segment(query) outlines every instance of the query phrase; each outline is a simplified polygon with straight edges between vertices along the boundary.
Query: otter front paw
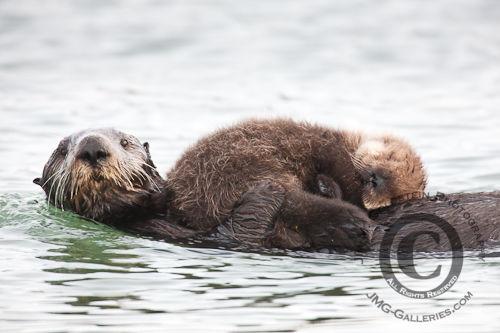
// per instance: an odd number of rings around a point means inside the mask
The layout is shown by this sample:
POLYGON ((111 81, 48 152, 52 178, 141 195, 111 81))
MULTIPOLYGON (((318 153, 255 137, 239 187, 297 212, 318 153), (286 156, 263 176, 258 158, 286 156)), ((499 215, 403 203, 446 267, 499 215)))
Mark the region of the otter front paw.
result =
POLYGON ((332 248, 338 250, 342 250, 369 251, 372 237, 376 224, 367 215, 364 211, 354 206, 349 206, 343 208, 335 217, 335 219, 330 221, 324 221, 324 223, 316 224, 310 226, 308 232, 313 248, 332 248))
POLYGON ((268 239, 272 236, 275 227, 274 222, 275 217, 283 203, 285 192, 284 188, 280 185, 270 181, 263 181, 258 183, 252 188, 245 192, 235 206, 228 221, 218 227, 218 232, 226 237, 247 245, 258 246, 262 246, 268 243, 268 239))
POLYGON ((341 199, 342 197, 342 191, 339 185, 330 177, 323 174, 319 174, 316 178, 316 180, 317 192, 322 196, 328 198, 337 199, 341 199))

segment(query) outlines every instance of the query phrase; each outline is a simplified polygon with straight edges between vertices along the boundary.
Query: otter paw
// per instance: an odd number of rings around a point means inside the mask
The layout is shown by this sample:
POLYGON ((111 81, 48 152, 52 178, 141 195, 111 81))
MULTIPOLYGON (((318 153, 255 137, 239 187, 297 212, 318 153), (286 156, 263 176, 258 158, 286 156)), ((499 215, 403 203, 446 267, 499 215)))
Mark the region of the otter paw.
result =
POLYGON ((284 188, 280 185, 270 181, 262 181, 243 194, 235 206, 228 221, 219 227, 218 231, 224 236, 248 245, 256 245, 261 246, 266 243, 269 236, 273 233, 275 217, 283 202, 285 194, 284 188))
POLYGON ((315 224, 310 227, 308 232, 314 248, 332 248, 338 250, 345 250, 366 251, 370 250, 371 240, 376 225, 362 210, 346 209, 343 213, 336 217, 334 221, 322 224, 315 224))
POLYGON ((330 177, 323 174, 319 174, 316 178, 317 188, 319 194, 324 197, 328 198, 337 199, 341 199, 342 197, 342 191, 339 185, 330 177))

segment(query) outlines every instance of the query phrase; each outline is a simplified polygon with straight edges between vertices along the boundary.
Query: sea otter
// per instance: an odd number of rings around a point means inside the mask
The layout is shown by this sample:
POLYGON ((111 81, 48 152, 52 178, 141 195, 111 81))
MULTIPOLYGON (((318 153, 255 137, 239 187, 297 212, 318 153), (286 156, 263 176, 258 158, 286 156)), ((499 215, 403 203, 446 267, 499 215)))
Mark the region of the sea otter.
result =
MULTIPOLYGON (((263 182, 268 182, 264 187, 283 187, 286 194, 284 202, 275 218, 287 231, 294 230, 307 235, 311 229, 322 225, 325 229, 332 227, 340 235, 332 238, 337 240, 345 238, 345 244, 340 242, 339 246, 352 246, 346 234, 358 232, 357 239, 369 239, 370 221, 363 209, 371 210, 409 199, 423 197, 426 181, 426 176, 421 160, 409 144, 394 136, 373 136, 284 119, 270 120, 249 120, 218 131, 202 139, 186 151, 167 175, 166 182, 174 194, 172 207, 178 215, 183 217, 188 228, 199 230, 211 230, 225 221, 233 214, 234 207, 246 192, 263 182), (324 194, 332 190, 338 193, 330 195, 331 200, 315 194, 324 194), (333 180, 333 186, 325 186, 323 177, 333 180), (345 237, 339 237, 345 231, 345 237)), ((329 245, 322 242, 313 241, 308 244, 314 247, 329 245)), ((265 193, 262 187, 257 193, 265 193)), ((269 203, 267 211, 272 210, 269 203)))
POLYGON ((34 183, 40 185, 47 195, 47 200, 56 207, 72 211, 84 217, 142 234, 163 238, 176 239, 192 237, 196 232, 167 221, 169 211, 167 206, 169 193, 150 156, 148 143, 141 144, 137 137, 109 128, 85 130, 75 133, 62 139, 44 167, 42 177, 34 179, 34 183))
MULTIPOLYGON (((337 197, 341 196, 359 205, 386 204, 387 199, 405 198, 418 192, 412 187, 398 192, 393 190, 393 177, 383 173, 384 159, 380 158, 381 165, 366 164, 374 157, 366 154, 366 144, 377 144, 378 140, 362 141, 359 135, 286 120, 244 123, 203 140, 201 145, 195 146, 179 161, 166 182, 159 175, 150 157, 148 144, 141 145, 135 137, 112 129, 89 130, 76 133, 62 140, 45 166, 42 178, 34 179, 45 191, 50 202, 64 209, 69 209, 85 217, 144 234, 175 239, 211 233, 220 225, 219 233, 232 236, 247 243, 288 248, 305 247, 328 247, 366 249, 373 224, 363 210, 337 197), (190 190, 195 195, 202 195, 192 211, 187 210, 183 198, 189 207, 195 202, 189 196, 190 190), (250 129, 246 134, 254 137, 243 136, 240 141, 230 137, 243 128, 250 129), (375 199, 379 193, 373 189, 376 185, 382 193, 387 193, 384 200, 375 199), (199 212, 204 206, 207 210, 207 226, 199 212), (192 167, 206 165, 206 169, 185 169, 187 159, 192 167), (329 199, 308 193, 303 189, 309 189, 334 199, 329 199), (220 150, 205 149, 214 137, 213 144, 219 146, 220 150), (274 138, 265 134, 272 129, 276 130, 274 138), (262 218, 263 223, 257 226, 254 218, 262 218), (235 236, 236 225, 244 228, 235 236), (223 221, 229 221, 232 229, 227 229, 223 221), (241 171, 240 166, 246 166, 248 173, 241 171), (373 193, 369 199, 365 193, 373 193), (325 147, 314 147, 315 143, 325 147)), ((385 138, 388 146, 404 147, 398 140, 385 138)), ((406 172, 417 173, 421 164, 414 164, 410 170, 405 163, 406 172)), ((395 152, 385 155, 386 151, 377 149, 378 156, 399 157, 395 152)), ((396 165, 403 165, 396 157, 396 165)))

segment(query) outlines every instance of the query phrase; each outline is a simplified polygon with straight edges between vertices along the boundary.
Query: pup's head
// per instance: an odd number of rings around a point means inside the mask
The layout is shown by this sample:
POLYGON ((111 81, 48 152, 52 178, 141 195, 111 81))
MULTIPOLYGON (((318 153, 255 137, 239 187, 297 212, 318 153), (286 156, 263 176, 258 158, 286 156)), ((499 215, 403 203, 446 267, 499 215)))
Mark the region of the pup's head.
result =
POLYGON ((150 157, 148 143, 141 144, 135 137, 113 129, 92 129, 79 132, 64 138, 59 144, 44 167, 42 178, 36 178, 34 182, 42 187, 46 194, 48 201, 58 208, 71 210, 85 217, 97 220, 104 221, 123 214, 128 208, 142 205, 149 194, 159 190, 159 184, 162 180, 155 167, 150 157))
POLYGON ((424 196, 426 181, 426 174, 421 160, 419 156, 408 143, 401 139, 390 135, 363 138, 357 150, 352 156, 353 163, 356 169, 361 176, 363 182, 362 193, 362 197, 363 203, 366 209, 371 210, 391 205, 393 203, 401 202, 415 198, 420 198, 424 196))

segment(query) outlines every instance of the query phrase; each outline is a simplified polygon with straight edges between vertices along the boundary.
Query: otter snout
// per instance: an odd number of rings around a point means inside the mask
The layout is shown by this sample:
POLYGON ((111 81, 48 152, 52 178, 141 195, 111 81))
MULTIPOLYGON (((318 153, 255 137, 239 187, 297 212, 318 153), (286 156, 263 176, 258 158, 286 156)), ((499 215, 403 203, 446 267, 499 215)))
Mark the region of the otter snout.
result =
POLYGON ((79 144, 78 151, 77 156, 76 154, 77 159, 81 160, 90 164, 94 166, 101 162, 104 162, 110 155, 110 149, 108 148, 104 139, 98 136, 88 136, 82 139, 79 144))

